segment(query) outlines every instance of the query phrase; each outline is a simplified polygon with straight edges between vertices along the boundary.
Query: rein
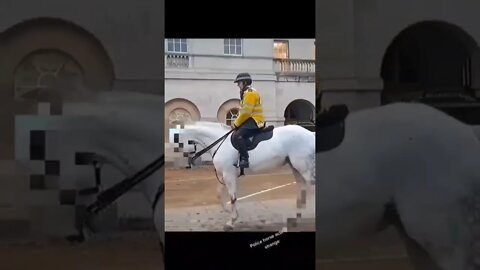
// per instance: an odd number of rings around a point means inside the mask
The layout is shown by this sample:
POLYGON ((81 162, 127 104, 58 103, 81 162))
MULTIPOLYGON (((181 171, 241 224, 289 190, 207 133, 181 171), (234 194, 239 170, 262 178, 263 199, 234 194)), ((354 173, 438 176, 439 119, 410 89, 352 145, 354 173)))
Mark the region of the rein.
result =
MULTIPOLYGON (((204 154, 212 148, 221 141, 223 142, 228 136, 231 133, 236 129, 232 129, 224 135, 218 139, 210 145, 194 155, 191 159, 192 163, 194 161, 202 155, 204 154)), ((217 149, 218 151, 218 148, 217 149)), ((216 154, 216 151, 215 152, 216 154)))
MULTIPOLYGON (((133 175, 125 178, 124 180, 107 189, 99 194, 96 201, 88 206, 87 207, 87 211, 91 212, 96 214, 97 213, 112 203, 121 196, 127 192, 154 173, 164 165, 165 160, 163 154, 161 156, 133 175)), ((163 192, 162 184, 160 185, 159 192, 156 194, 163 192)))
MULTIPOLYGON (((204 154, 211 149, 217 144, 220 142, 220 144, 218 148, 215 151, 212 156, 212 161, 215 156, 217 152, 230 133, 231 133, 236 130, 236 129, 232 129, 224 135, 218 139, 210 145, 194 155, 194 156, 190 158, 191 163, 192 162, 202 155, 204 154)), ((217 172, 215 166, 214 167, 215 175, 217 179, 217 180, 220 184, 225 185, 225 183, 221 181, 220 180, 217 172)), ((240 128, 244 123, 242 123, 237 129, 240 128)))

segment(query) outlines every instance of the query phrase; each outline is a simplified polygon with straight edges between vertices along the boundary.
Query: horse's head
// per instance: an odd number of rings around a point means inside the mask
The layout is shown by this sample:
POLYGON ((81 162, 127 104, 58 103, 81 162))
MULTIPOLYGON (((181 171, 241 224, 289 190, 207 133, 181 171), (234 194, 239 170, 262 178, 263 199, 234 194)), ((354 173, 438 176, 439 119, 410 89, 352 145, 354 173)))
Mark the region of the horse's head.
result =
MULTIPOLYGON (((52 117, 52 126, 56 126, 58 136, 57 145, 60 161, 62 165, 61 186, 68 186, 73 187, 77 190, 74 205, 79 206, 86 206, 94 202, 100 192, 118 183, 127 177, 132 175, 157 158, 164 152, 163 135, 163 97, 128 93, 117 95, 113 92, 111 95, 105 94, 101 95, 96 102, 80 104, 65 104, 65 110, 72 112, 75 116, 52 117), (99 175, 96 171, 100 167, 99 175), (100 175, 99 184, 97 176, 100 175)), ((163 168, 138 185, 139 191, 145 193, 147 201, 152 201, 158 187, 163 181, 163 168)), ((93 220, 101 220, 108 215, 100 213, 93 220)), ((112 224, 109 218, 105 224, 112 224)), ((80 207, 75 207, 75 209, 83 209, 80 207)), ((106 209, 105 213, 111 211, 106 209)))
POLYGON ((194 164, 191 159, 197 152, 206 147, 229 131, 229 127, 224 124, 216 122, 199 121, 197 122, 189 123, 182 127, 170 129, 169 142, 173 144, 174 151, 180 154, 184 158, 188 159, 189 166, 194 164))

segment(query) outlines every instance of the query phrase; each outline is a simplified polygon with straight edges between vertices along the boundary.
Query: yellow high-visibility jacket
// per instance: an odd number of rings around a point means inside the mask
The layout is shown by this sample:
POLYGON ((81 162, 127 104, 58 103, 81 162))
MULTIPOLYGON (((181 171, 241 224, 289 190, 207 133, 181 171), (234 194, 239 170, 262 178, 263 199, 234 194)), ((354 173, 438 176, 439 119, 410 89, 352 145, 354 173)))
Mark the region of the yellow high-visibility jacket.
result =
POLYGON ((245 91, 241 103, 241 107, 239 115, 235 121, 234 126, 238 127, 246 121, 250 116, 254 119, 257 124, 258 128, 263 128, 265 125, 265 118, 263 113, 263 109, 260 96, 258 92, 254 88, 250 88, 245 91))

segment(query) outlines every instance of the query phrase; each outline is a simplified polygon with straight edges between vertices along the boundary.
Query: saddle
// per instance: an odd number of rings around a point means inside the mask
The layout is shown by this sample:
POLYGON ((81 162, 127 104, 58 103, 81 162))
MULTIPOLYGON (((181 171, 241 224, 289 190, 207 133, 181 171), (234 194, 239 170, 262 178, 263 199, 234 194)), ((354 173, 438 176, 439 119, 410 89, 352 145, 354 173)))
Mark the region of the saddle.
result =
POLYGON ((339 146, 343 142, 345 135, 345 120, 349 113, 348 107, 344 104, 339 105, 335 105, 331 106, 328 110, 321 113, 317 115, 316 124, 316 153, 328 151, 333 149, 339 146))
MULTIPOLYGON (((272 138, 273 134, 274 126, 268 126, 260 130, 258 134, 248 137, 248 140, 246 140, 247 151, 250 151, 256 148, 260 142, 268 140, 272 138)), ((234 136, 231 136, 231 142, 233 147, 238 151, 238 143, 234 136)))

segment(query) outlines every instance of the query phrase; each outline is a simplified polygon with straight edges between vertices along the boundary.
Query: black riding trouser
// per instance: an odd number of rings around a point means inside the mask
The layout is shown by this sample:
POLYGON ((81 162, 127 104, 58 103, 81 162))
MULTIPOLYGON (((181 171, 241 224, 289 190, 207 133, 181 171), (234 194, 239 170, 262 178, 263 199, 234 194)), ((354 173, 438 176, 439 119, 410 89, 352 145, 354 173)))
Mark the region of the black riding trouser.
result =
POLYGON ((262 130, 258 128, 258 127, 255 121, 251 118, 249 118, 239 129, 235 131, 234 135, 236 140, 238 144, 239 151, 241 158, 247 158, 249 157, 247 149, 247 141, 249 137, 254 135, 260 132, 262 130))

